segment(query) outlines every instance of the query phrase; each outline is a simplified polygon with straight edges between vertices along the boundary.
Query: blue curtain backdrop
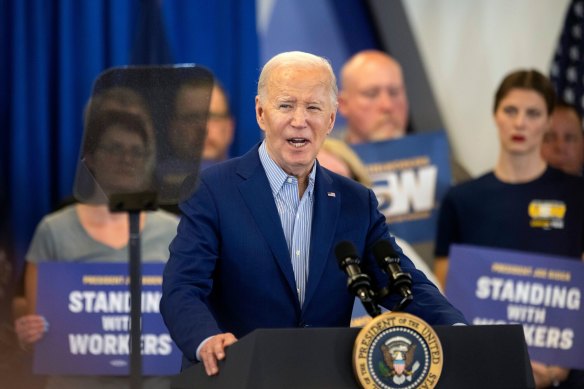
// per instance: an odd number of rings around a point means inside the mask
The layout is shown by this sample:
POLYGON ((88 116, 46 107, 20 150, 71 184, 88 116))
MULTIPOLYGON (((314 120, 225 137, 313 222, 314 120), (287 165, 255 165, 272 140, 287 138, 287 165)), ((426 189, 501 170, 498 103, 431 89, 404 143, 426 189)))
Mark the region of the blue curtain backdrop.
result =
POLYGON ((4 220, 0 224, 6 226, 2 235, 10 234, 16 250, 16 261, 21 263, 34 229, 41 217, 50 212, 61 199, 71 194, 82 131, 82 110, 91 92, 92 82, 104 69, 135 63, 147 64, 162 63, 196 63, 209 67, 226 86, 237 122, 237 134, 231 153, 238 156, 261 138, 252 109, 259 66, 254 0, 88 0, 0 0, 0 125, 2 129, 0 186, 4 220))

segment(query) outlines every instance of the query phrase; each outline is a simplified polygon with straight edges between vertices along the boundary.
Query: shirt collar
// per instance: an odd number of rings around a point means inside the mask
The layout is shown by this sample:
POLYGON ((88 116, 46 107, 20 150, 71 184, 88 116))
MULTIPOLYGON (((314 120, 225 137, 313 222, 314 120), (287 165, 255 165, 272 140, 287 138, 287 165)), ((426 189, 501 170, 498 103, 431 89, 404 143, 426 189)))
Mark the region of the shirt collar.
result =
MULTIPOLYGON (((259 147, 259 154, 261 163, 266 173, 273 195, 275 197, 287 180, 287 179, 291 177, 296 180, 296 178, 287 174, 281 167, 276 164, 268 154, 265 139, 259 147)), ((316 173, 316 162, 315 162, 308 177, 309 181, 307 188, 309 195, 312 195, 316 173)))

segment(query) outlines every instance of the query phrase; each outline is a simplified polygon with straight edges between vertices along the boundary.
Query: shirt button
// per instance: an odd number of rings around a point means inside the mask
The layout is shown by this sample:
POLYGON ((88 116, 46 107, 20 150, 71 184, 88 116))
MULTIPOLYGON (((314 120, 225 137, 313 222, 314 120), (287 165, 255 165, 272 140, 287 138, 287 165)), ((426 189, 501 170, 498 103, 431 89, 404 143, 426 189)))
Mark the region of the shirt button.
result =
POLYGON ((297 256, 300 256, 300 250, 297 250, 296 253, 297 256))
POLYGON ((292 178, 288 178, 287 181, 288 183, 292 183, 293 181, 293 179, 292 178))

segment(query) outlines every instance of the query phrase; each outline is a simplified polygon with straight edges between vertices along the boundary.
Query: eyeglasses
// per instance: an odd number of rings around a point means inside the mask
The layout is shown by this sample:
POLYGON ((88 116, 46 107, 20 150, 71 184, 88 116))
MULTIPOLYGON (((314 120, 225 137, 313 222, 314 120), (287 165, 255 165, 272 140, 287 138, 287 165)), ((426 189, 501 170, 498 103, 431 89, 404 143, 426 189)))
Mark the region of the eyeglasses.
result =
POLYGON ((137 146, 129 147, 125 147, 121 144, 117 143, 109 144, 99 145, 96 149, 104 152, 110 156, 116 158, 120 158, 129 157, 135 160, 143 160, 148 157, 149 153, 146 149, 137 146))

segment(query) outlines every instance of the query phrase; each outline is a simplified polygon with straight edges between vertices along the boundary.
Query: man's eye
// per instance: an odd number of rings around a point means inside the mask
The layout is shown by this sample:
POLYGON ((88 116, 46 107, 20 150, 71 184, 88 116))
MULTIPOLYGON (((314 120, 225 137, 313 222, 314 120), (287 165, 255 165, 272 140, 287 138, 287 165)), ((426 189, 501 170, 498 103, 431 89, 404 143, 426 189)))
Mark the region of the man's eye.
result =
POLYGON ((319 111, 321 110, 320 107, 316 106, 308 106, 308 109, 312 111, 319 111))
POLYGON ((401 88, 396 87, 392 87, 387 89, 387 92, 390 98, 396 98, 400 96, 402 91, 401 88))
POLYGON ((364 92, 363 90, 363 95, 368 98, 375 98, 379 95, 379 91, 377 90, 365 90, 364 92))
POLYGON ((292 105, 290 104, 283 103, 279 105, 279 108, 282 109, 288 109, 292 107, 292 105))

